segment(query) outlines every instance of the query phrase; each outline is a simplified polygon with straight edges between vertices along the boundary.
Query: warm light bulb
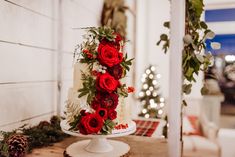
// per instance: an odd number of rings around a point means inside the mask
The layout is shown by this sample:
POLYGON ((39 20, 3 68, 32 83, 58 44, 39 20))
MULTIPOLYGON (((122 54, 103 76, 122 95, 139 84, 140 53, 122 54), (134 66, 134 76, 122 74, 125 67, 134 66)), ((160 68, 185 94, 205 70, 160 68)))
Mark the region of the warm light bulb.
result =
POLYGON ((147 97, 148 96, 152 95, 151 94, 151 93, 148 89, 146 92, 147 97))
POLYGON ((160 115, 164 112, 162 110, 158 110, 158 114, 160 115))
POLYGON ((144 92, 140 92, 139 95, 139 97, 143 97, 144 96, 144 92))
POLYGON ((153 103, 151 104, 150 105, 151 108, 156 108, 157 106, 157 104, 155 103, 153 103))
POLYGON ((141 102, 143 105, 147 103, 145 102, 147 101, 143 100, 141 102))
POLYGON ((160 103, 160 106, 161 108, 164 107, 164 103, 160 103))
POLYGON ((149 86, 149 90, 152 91, 155 89, 151 86, 150 88, 149 86))
POLYGON ((153 79, 154 75, 153 77, 153 74, 150 74, 149 77, 151 79, 153 79))
POLYGON ((154 99, 150 99, 149 103, 152 104, 154 103, 154 99))
POLYGON ((141 81, 142 83, 145 82, 145 78, 142 78, 141 81))
POLYGON ((143 109, 142 112, 143 114, 147 113, 147 109, 143 109))
POLYGON ((148 87, 148 84, 144 84, 143 87, 145 89, 149 88, 148 87))
POLYGON ((155 71, 155 67, 153 66, 151 66, 151 70, 154 71, 155 71))
POLYGON ((164 102, 164 98, 161 97, 160 100, 160 102, 164 102))
POLYGON ((153 96, 156 97, 157 96, 157 92, 153 92, 153 96))
POLYGON ((157 74, 157 77, 158 79, 161 78, 161 74, 157 74))
POLYGON ((146 113, 145 118, 149 118, 150 116, 151 115, 147 114, 146 113))
POLYGON ((150 74, 151 72, 148 68, 146 71, 146 74, 150 74))
POLYGON ((145 78, 148 76, 145 74, 143 74, 142 77, 145 78))
POLYGON ((153 85, 156 85, 158 83, 156 82, 158 81, 154 80, 152 81, 153 85))

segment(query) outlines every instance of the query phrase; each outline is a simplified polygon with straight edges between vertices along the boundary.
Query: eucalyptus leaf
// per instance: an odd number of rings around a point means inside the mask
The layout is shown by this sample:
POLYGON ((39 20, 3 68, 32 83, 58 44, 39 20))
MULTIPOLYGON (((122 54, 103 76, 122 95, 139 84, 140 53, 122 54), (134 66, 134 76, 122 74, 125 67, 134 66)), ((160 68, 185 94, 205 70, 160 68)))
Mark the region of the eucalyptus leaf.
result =
POLYGON ((211 31, 210 30, 207 34, 206 32, 206 37, 204 38, 209 39, 213 39, 215 37, 215 33, 211 31))
POLYGON ((211 48, 215 50, 221 49, 221 44, 218 42, 211 42, 211 48))

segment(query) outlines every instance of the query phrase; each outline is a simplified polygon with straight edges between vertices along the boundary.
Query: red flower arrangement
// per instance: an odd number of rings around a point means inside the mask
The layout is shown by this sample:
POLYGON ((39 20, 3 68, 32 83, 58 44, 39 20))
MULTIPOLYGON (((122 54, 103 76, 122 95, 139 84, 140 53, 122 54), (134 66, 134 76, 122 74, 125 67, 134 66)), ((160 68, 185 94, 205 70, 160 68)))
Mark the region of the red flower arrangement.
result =
POLYGON ((130 91, 134 91, 130 87, 126 87, 126 85, 121 83, 120 79, 124 77, 130 68, 132 59, 127 60, 127 54, 124 55, 123 50, 124 42, 122 37, 111 29, 106 27, 100 27, 98 28, 90 28, 88 31, 89 40, 81 45, 80 53, 78 54, 79 58, 79 62, 83 64, 88 64, 89 69, 88 73, 83 73, 82 75, 83 87, 78 90, 79 94, 79 97, 87 96, 87 103, 90 108, 91 109, 86 111, 84 110, 80 111, 80 114, 74 117, 74 121, 70 123, 71 130, 78 130, 80 133, 85 135, 90 134, 110 134, 114 128, 116 124, 115 120, 117 117, 117 113, 115 109, 117 108, 118 102, 119 97, 122 96, 126 97, 130 91))

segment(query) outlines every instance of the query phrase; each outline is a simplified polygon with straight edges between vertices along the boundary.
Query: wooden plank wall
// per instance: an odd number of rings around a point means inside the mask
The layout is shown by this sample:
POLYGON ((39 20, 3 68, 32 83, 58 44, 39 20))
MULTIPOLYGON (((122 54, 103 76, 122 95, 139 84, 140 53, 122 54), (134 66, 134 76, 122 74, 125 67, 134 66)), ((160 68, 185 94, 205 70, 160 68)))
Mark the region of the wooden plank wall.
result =
POLYGON ((81 35, 85 31, 74 29, 73 28, 92 26, 97 26, 99 23, 100 14, 102 7, 103 0, 26 0, 0 0, 0 19, 1 23, 0 28, 0 130, 8 130, 19 126, 26 122, 35 123, 43 119, 50 117, 57 109, 57 105, 60 104, 62 109, 67 96, 67 89, 72 86, 72 63, 73 57, 72 53, 76 44, 82 41, 81 35), (61 100, 57 100, 57 82, 60 77, 61 72, 61 100), (62 60, 60 65, 60 55, 62 60), (61 13, 57 11, 61 9, 61 13))
MULTIPOLYGON (((72 87, 73 67, 73 52, 76 45, 82 42, 82 35, 86 32, 79 28, 93 26, 99 26, 100 18, 103 4, 103 0, 12 0, 1 0, 0 3, 0 92, 0 130, 10 130, 28 122, 32 124, 44 119, 48 119, 54 113, 63 111, 67 97, 68 89, 72 87), (57 87, 60 83, 60 89, 57 87)), ((134 57, 134 33, 135 1, 127 0, 127 4, 133 12, 127 12, 128 19, 128 38, 132 41, 128 43, 126 50, 130 53, 130 57, 134 57)), ((128 76, 127 81, 133 86, 132 71, 128 76)))

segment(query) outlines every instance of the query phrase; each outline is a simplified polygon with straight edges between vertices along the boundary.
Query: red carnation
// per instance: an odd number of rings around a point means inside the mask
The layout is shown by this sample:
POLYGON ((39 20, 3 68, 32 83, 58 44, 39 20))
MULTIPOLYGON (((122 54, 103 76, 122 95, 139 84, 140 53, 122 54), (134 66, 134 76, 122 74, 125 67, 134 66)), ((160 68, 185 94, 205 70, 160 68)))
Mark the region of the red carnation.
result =
POLYGON ((114 67, 108 69, 108 71, 114 78, 118 80, 122 77, 123 73, 123 67, 122 69, 121 65, 117 64, 119 65, 112 66, 114 67))
POLYGON ((116 108, 118 104, 118 95, 114 93, 109 93, 111 94, 102 94, 101 97, 100 101, 101 103, 101 107, 105 108, 111 110, 109 109, 113 110, 116 109, 116 108))
POLYGON ((117 118, 117 112, 114 110, 109 110, 108 114, 108 118, 111 120, 113 120, 117 118))
POLYGON ((98 133, 101 129, 103 125, 103 119, 96 113, 92 113, 94 114, 89 114, 85 116, 82 117, 78 126, 78 128, 81 134, 85 134, 85 135, 89 134, 98 133))
POLYGON ((100 105, 99 101, 97 101, 96 99, 91 102, 91 107, 95 110, 99 109, 100 107, 100 105))
POLYGON ((96 81, 97 89, 101 91, 111 93, 116 90, 119 85, 119 81, 115 80, 115 78, 109 74, 107 73, 103 74, 101 74, 97 79, 96 81))
POLYGON ((105 121, 107 119, 108 115, 107 109, 103 108, 100 108, 96 110, 97 115, 98 113, 105 121))

